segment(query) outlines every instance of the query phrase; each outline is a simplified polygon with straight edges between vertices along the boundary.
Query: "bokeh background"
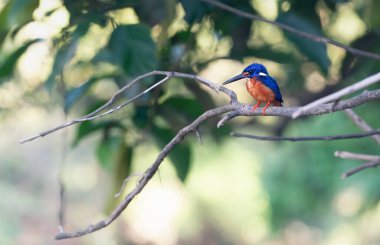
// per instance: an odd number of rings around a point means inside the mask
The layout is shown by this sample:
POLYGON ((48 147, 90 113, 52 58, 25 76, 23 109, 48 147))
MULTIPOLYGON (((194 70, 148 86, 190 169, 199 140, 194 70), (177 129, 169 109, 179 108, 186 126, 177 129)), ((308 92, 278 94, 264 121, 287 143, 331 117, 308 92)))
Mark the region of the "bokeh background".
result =
MULTIPOLYGON (((174 78, 124 109, 105 118, 80 124, 21 146, 19 140, 92 111, 109 99, 113 92, 137 75, 156 69, 193 73, 217 83, 241 72, 244 67, 253 62, 263 63, 279 83, 286 106, 302 105, 342 88, 379 71, 380 65, 378 61, 352 55, 339 48, 316 43, 283 31, 272 25, 251 20, 222 10, 208 3, 191 0, 39 0, 1 0, 0 5, 0 194, 0 244, 264 244, 269 245, 292 244, 380 244, 380 182, 378 169, 370 169, 342 181, 339 175, 359 163, 333 157, 335 149, 378 155, 380 149, 372 139, 299 143, 259 142, 230 137, 231 131, 270 135, 302 136, 311 135, 328 135, 361 132, 342 112, 292 121, 287 119, 263 117, 235 119, 220 129, 216 129, 217 118, 210 120, 200 128, 204 144, 199 144, 196 136, 190 136, 164 161, 159 172, 119 218, 107 228, 85 237, 66 241, 54 241, 53 237, 58 231, 58 216, 61 180, 66 190, 65 231, 81 229, 106 217, 120 200, 114 198, 126 176, 140 174, 153 162, 159 151, 179 129, 187 125, 205 110, 229 103, 228 99, 190 80, 174 78)), ((292 26, 306 32, 329 37, 347 45, 380 54, 380 0, 321 0, 299 1, 291 0, 243 1, 221 0, 229 6, 292 26)), ((379 102, 372 102, 355 109, 373 128, 379 127, 379 102)), ((155 77, 143 81, 122 95, 115 104, 121 103, 159 79, 155 77)), ((228 86, 238 93, 239 102, 253 103, 242 81, 228 86)), ((134 186, 138 177, 132 177, 127 186, 126 192, 134 186)), ((368 89, 380 88, 376 84, 368 89)))

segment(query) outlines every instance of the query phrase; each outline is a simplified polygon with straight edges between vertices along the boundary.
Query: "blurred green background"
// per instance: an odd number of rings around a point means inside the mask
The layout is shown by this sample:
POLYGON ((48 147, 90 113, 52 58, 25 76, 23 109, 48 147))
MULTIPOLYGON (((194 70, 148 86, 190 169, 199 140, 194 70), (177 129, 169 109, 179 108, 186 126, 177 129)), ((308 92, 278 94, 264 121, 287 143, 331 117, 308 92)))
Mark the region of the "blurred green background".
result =
MULTIPOLYGON (((176 71, 196 74, 217 83, 241 72, 244 67, 253 62, 263 63, 279 83, 286 106, 302 105, 347 86, 380 70, 380 62, 355 56, 335 47, 313 42, 283 31, 272 25, 250 20, 224 11, 204 2, 191 0, 39 0, 1 0, 0 5, 0 128, 1 132, 0 163, 0 244, 54 244, 53 237, 58 231, 59 179, 67 186, 65 228, 68 232, 84 228, 107 216, 119 201, 114 198, 126 176, 141 173, 153 162, 159 151, 177 132, 206 110, 229 103, 224 95, 215 93, 190 80, 174 78, 124 109, 107 117, 75 126, 27 144, 19 145, 18 140, 93 111, 109 99, 112 93, 132 78, 155 69, 176 71)), ((191 135, 180 145, 176 147, 162 165, 159 172, 125 212, 109 227, 82 238, 58 242, 62 244, 264 244, 268 245, 291 244, 380 244, 380 186, 378 169, 370 169, 342 181, 339 175, 359 163, 333 157, 335 149, 378 155, 380 149, 372 139, 298 143, 260 142, 229 137, 231 131, 269 135, 299 136, 344 134, 361 131, 341 112, 333 114, 291 121, 283 118, 238 118, 216 130, 217 118, 210 120, 200 128, 204 143, 200 146, 196 137, 191 135)), ((243 1, 221 0, 229 6, 295 27, 306 32, 329 37, 350 46, 380 54, 380 0, 322 0, 300 1, 291 0, 243 1)), ((372 102, 355 109, 373 128, 379 127, 379 102, 372 102)), ((115 104, 121 103, 159 79, 155 77, 143 81, 122 95, 115 104)), ((244 81, 230 85, 243 103, 254 103, 245 89, 244 81)), ((127 191, 135 185, 136 177, 128 182, 127 191)), ((380 88, 376 84, 368 89, 380 88)))

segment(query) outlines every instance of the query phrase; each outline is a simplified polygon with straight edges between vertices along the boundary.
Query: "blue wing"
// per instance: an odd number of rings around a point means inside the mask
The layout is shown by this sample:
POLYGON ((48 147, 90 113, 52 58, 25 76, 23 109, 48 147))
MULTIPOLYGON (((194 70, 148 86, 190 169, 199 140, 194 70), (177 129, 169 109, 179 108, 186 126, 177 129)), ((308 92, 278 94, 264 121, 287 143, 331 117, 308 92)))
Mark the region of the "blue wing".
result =
POLYGON ((274 78, 273 78, 270 76, 258 76, 258 79, 262 82, 268 87, 275 93, 275 97, 277 101, 283 102, 281 93, 277 83, 274 78))

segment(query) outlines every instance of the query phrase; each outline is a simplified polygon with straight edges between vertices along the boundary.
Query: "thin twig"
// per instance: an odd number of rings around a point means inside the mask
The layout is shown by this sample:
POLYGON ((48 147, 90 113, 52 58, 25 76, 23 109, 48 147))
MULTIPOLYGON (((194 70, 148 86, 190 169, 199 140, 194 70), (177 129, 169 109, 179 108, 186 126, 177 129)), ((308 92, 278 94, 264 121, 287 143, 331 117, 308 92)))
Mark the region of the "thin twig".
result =
POLYGON ((334 154, 335 157, 338 157, 344 159, 356 160, 369 161, 380 161, 380 156, 376 155, 371 155, 365 154, 355 153, 344 151, 336 151, 334 154))
POLYGON ((372 162, 367 162, 360 165, 359 166, 352 169, 342 174, 341 178, 344 179, 353 175, 365 169, 370 168, 374 168, 380 165, 380 161, 370 161, 372 162))
MULTIPOLYGON (((368 132, 369 131, 373 130, 364 120, 351 109, 346 109, 348 110, 345 110, 346 115, 360 128, 364 131, 368 132)), ((372 137, 376 142, 380 147, 380 135, 373 135, 372 137)))
POLYGON ((334 40, 321 36, 314 35, 284 24, 276 21, 269 20, 265 18, 249 13, 242 11, 222 3, 214 0, 200 0, 212 5, 242 17, 247 18, 253 20, 264 22, 269 24, 274 25, 282 29, 300 36, 319 43, 330 44, 345 50, 355 55, 361 56, 373 59, 380 60, 380 55, 366 51, 350 47, 334 40))
POLYGON ((198 127, 195 131, 195 135, 197 136, 198 142, 201 146, 203 143, 201 134, 199 130, 199 129, 198 127))
POLYGON ((379 135, 380 133, 380 129, 376 130, 375 130, 367 132, 354 134, 333 135, 331 136, 317 136, 295 137, 273 136, 260 136, 249 134, 247 134, 232 132, 231 135, 232 136, 240 138, 246 138, 263 141, 289 141, 293 142, 304 141, 330 141, 334 140, 353 139, 368 137, 374 135, 379 135))
POLYGON ((127 182, 133 178, 134 177, 140 177, 143 175, 140 173, 135 173, 137 174, 132 174, 130 175, 126 178, 124 180, 121 187, 120 188, 119 192, 114 195, 115 198, 117 198, 124 192, 127 182))
POLYGON ((92 120, 105 116, 121 109, 150 91, 168 80, 173 77, 193 79, 210 88, 217 92, 221 91, 228 95, 232 100, 237 101, 236 94, 232 91, 201 77, 197 75, 176 72, 162 71, 153 71, 148 73, 138 76, 125 86, 118 90, 112 95, 111 99, 102 106, 91 113, 87 115, 82 117, 63 124, 48 130, 42 132, 36 135, 20 140, 21 144, 32 141, 38 138, 40 138, 64 128, 68 127, 81 122, 92 120), (118 96, 138 82, 145 78, 155 75, 162 75, 166 77, 155 83, 147 89, 120 105, 100 114, 99 113, 110 106, 114 103, 118 96))
MULTIPOLYGON (((323 104, 341 99, 342 97, 355 92, 368 86, 378 82, 380 81, 380 72, 379 72, 360 81, 350 86, 344 88, 334 93, 317 100, 311 103, 300 108, 292 114, 292 118, 294 119, 302 115, 303 113, 304 112, 323 104)), ((338 106, 340 103, 339 101, 338 106)))
POLYGON ((344 159, 359 160, 366 161, 366 162, 342 174, 341 178, 343 179, 353 175, 365 169, 370 168, 377 167, 380 163, 380 156, 378 155, 369 155, 365 154, 355 153, 344 151, 336 151, 333 156, 339 157, 344 159))

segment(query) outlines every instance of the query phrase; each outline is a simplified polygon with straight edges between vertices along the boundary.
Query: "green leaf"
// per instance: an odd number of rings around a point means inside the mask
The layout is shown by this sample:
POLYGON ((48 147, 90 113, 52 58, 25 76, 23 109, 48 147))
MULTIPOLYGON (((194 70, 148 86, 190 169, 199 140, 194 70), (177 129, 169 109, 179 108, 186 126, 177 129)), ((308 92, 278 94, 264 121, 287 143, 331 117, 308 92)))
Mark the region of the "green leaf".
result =
POLYGON ((67 111, 72 107, 72 105, 80 99, 95 83, 102 79, 106 78, 113 77, 113 75, 102 75, 104 76, 93 77, 87 81, 83 83, 79 86, 68 91, 65 96, 64 106, 64 110, 67 111))
POLYGON ((94 62, 108 62, 117 65, 122 68, 129 77, 133 77, 153 70, 157 67, 156 50, 155 44, 151 37, 149 28, 142 24, 136 24, 132 25, 125 25, 117 27, 112 34, 106 48, 97 54, 94 59, 94 62))
MULTIPOLYGON (((327 53, 326 44, 318 43, 286 31, 285 30, 284 34, 299 50, 303 54, 311 60, 318 64, 322 71, 327 75, 330 63, 327 53)), ((317 27, 306 19, 293 13, 288 12, 279 16, 277 20, 282 23, 293 27, 304 32, 320 36, 323 35, 317 27)))
POLYGON ((31 45, 42 40, 43 39, 34 39, 27 42, 17 49, 12 53, 8 56, 2 64, 0 64, 0 84, 2 80, 3 79, 9 77, 13 72, 17 63, 18 60, 21 56, 28 48, 31 45))
POLYGON ((142 21, 143 22, 148 24, 153 27, 153 26, 162 22, 168 13, 166 6, 164 6, 168 3, 162 3, 165 1, 159 0, 139 0, 136 5, 135 10, 137 14, 142 21))
POLYGON ((181 3, 185 11, 185 18, 186 22, 190 24, 190 25, 201 20, 208 13, 210 9, 210 6, 200 1, 186 0, 180 0, 181 3))
POLYGON ((194 99, 182 97, 171 97, 167 99, 159 106, 164 110, 170 110, 169 112, 174 114, 175 115, 181 114, 185 115, 191 119, 196 117, 200 115, 203 111, 202 105, 200 103, 197 99, 194 99))
POLYGON ((80 124, 76 132, 76 135, 73 142, 73 146, 75 146, 84 138, 100 130, 108 129, 113 128, 118 128, 123 130, 124 131, 125 129, 123 125, 118 121, 114 120, 110 120, 108 121, 94 122, 90 121, 86 121, 80 124))
MULTIPOLYGON (((190 168, 191 160, 191 150, 190 145, 182 141, 182 142, 176 145, 169 154, 168 156, 173 165, 180 180, 184 182, 185 181, 190 168)), ((161 149, 175 136, 171 129, 167 128, 160 127, 154 124, 152 131, 154 137, 156 142, 161 149)))
POLYGON ((139 105, 135 107, 134 115, 132 117, 133 122, 135 125, 136 126, 141 129, 145 128, 149 123, 150 118, 148 114, 150 107, 146 105, 139 105))
POLYGON ((96 154, 97 152, 97 157, 101 166, 108 170, 112 170, 112 165, 115 164, 118 151, 123 140, 123 138, 119 136, 115 136, 113 137, 108 137, 103 139, 98 146, 97 149, 96 154))
POLYGON ((34 10, 38 7, 39 1, 37 0, 30 0, 26 1, 22 0, 8 0, 5 6, 1 9, 0 16, 0 44, 5 39, 6 34, 10 29, 18 27, 21 25, 24 25, 29 22, 33 19, 33 14, 34 10))
POLYGON ((55 57, 54 62, 51 73, 50 74, 48 78, 45 82, 45 87, 50 91, 52 90, 58 75, 62 74, 63 71, 65 66, 74 56, 75 55, 78 42, 82 36, 86 34, 89 28, 89 23, 86 22, 77 26, 74 31, 70 35, 70 39, 68 43, 66 43, 60 47, 55 57))
POLYGON ((115 198, 114 194, 119 192, 122 185, 124 181, 131 173, 134 146, 128 145, 125 141, 121 141, 119 146, 117 152, 113 153, 117 156, 110 156, 115 159, 114 162, 112 171, 113 191, 111 191, 108 199, 108 203, 106 205, 105 211, 107 214, 112 212, 116 207, 123 199, 123 195, 120 195, 119 198, 115 198))

